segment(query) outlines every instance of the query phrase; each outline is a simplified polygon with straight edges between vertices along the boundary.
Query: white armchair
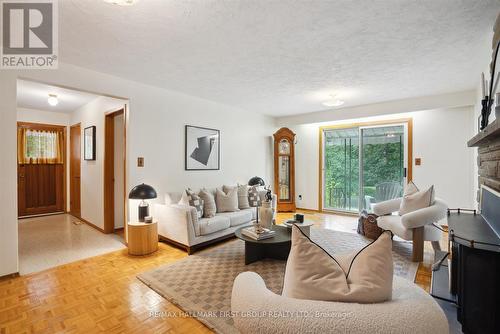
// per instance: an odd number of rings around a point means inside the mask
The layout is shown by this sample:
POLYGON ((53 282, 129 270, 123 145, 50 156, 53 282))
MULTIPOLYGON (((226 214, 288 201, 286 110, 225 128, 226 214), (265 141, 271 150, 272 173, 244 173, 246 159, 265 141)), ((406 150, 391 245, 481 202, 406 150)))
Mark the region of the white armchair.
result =
POLYGON ((412 240, 413 244, 413 253, 412 257, 413 261, 418 262, 423 261, 423 253, 424 241, 431 241, 434 249, 439 249, 439 240, 441 240, 442 232, 432 224, 446 217, 447 209, 446 203, 439 199, 435 200, 434 205, 405 214, 401 216, 392 214, 398 212, 402 198, 399 198, 377 203, 373 207, 373 212, 378 215, 377 224, 381 229, 389 230, 400 238, 407 240, 412 240))

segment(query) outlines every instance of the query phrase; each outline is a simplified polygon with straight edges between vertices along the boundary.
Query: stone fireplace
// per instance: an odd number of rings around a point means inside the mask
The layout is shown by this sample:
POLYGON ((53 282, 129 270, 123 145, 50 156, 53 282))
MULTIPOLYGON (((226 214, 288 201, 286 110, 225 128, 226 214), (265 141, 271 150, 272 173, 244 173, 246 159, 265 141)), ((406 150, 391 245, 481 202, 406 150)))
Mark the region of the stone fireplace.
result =
POLYGON ((479 177, 479 185, 483 184, 492 188, 500 192, 500 120, 495 120, 485 128, 483 132, 481 132, 468 141, 468 147, 478 147, 478 160, 477 158, 479 177))

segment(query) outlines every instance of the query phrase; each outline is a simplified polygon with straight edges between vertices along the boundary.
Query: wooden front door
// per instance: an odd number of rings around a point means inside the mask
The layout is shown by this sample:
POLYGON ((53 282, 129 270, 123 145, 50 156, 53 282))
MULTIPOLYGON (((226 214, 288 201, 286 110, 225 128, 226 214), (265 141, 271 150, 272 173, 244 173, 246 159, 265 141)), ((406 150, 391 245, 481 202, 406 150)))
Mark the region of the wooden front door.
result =
MULTIPOLYGON (((31 159, 26 159, 18 157, 18 217, 53 213, 64 212, 65 194, 65 177, 64 148, 60 163, 35 162, 31 159)), ((18 128, 27 130, 51 132, 62 132, 63 136, 61 140, 65 139, 64 127, 41 124, 28 123, 18 122, 18 128)), ((20 142, 18 137, 18 145, 24 145, 25 139, 20 142)))
POLYGON ((75 124, 70 129, 70 214, 76 217, 81 217, 81 196, 80 189, 81 187, 80 183, 81 163, 81 129, 80 124, 75 124))

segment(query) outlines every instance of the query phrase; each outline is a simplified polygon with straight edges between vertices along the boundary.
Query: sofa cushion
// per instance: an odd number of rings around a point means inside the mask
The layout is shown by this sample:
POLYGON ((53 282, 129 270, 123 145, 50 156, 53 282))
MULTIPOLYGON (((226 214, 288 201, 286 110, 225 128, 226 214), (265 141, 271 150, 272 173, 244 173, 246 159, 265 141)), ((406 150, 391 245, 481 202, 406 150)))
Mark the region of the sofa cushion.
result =
POLYGON ((200 234, 202 235, 206 235, 219 231, 226 229, 230 227, 230 219, 227 217, 220 215, 216 215, 215 217, 209 218, 205 218, 199 219, 198 223, 200 230, 200 234))
POLYGON ((252 212, 249 210, 240 210, 242 211, 235 212, 219 213, 218 215, 224 216, 229 218, 231 227, 241 225, 249 222, 253 220, 252 212))
POLYGON ((256 218, 256 214, 257 214, 256 212, 257 208, 252 208, 252 207, 248 209, 244 209, 240 211, 248 212, 250 213, 252 218, 250 219, 255 220, 256 218))
POLYGON ((387 231, 381 234, 377 240, 359 250, 346 255, 331 255, 308 238, 295 224, 292 228, 292 244, 286 267, 282 295, 286 297, 301 299, 345 302, 368 303, 384 302, 391 299, 392 293, 393 267, 391 234, 387 231))
POLYGON ((222 190, 218 188, 215 199, 217 208, 217 212, 230 212, 239 211, 238 204, 238 198, 237 187, 232 188, 227 188, 228 192, 226 193, 222 190))

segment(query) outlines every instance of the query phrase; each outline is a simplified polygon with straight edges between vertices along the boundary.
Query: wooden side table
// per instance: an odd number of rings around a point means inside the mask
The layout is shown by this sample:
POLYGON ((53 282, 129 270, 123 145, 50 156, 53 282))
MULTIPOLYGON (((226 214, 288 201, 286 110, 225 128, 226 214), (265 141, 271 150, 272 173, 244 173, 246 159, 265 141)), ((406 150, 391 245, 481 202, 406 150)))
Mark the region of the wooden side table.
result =
POLYGON ((128 222, 128 251, 130 255, 145 255, 150 254, 158 250, 158 235, 157 222, 148 223, 140 222, 128 222))

